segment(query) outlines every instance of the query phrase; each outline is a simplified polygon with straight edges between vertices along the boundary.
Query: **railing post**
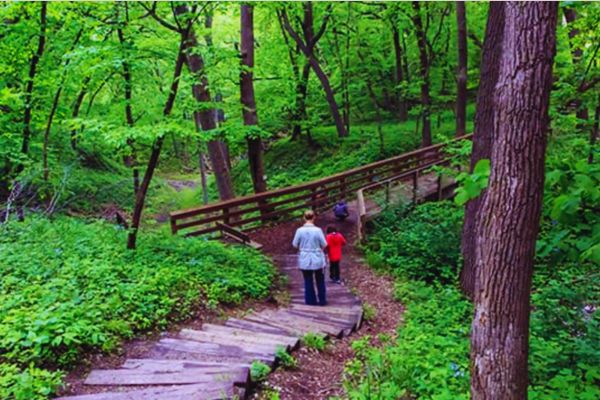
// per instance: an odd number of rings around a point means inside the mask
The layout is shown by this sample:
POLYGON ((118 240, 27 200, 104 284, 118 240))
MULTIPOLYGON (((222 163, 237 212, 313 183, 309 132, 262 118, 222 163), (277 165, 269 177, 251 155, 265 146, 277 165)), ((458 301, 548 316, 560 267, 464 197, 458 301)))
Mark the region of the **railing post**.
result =
POLYGON ((229 208, 223 208, 223 220, 225 224, 229 224, 230 222, 229 208))
POLYGON ((343 177, 341 178, 340 187, 340 199, 338 200, 345 200, 346 194, 346 181, 345 177, 343 177))
POLYGON ((313 187, 311 190, 312 194, 311 199, 311 209, 315 212, 317 207, 316 202, 317 200, 316 187, 313 187))
POLYGON ((442 175, 441 172, 438 176, 437 181, 437 199, 438 201, 442 200, 442 175))
POLYGON ((172 234, 176 234, 177 232, 177 228, 176 221, 175 219, 171 217, 170 220, 170 225, 172 234))
POLYGON ((417 200, 418 181, 418 170, 416 170, 413 175, 413 190, 412 197, 413 204, 416 204, 417 200))
POLYGON ((386 205, 389 205, 390 199, 390 188, 391 182, 388 180, 386 184, 386 194, 385 192, 386 198, 386 205))

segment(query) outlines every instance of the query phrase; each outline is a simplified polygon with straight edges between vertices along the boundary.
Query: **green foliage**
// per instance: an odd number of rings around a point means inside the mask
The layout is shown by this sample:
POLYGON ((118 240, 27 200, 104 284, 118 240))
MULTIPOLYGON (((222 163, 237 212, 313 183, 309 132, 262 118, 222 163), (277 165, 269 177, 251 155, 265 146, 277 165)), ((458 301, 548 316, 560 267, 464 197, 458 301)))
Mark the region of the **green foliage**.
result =
POLYGON ((490 173, 490 159, 481 159, 476 164, 471 174, 465 173, 459 174, 456 179, 459 183, 459 186, 456 190, 454 201, 457 205, 462 206, 471 200, 479 196, 483 190, 487 187, 490 173))
MULTIPOLYGON (((0 272, 0 362, 23 366, 66 367, 91 350, 113 351, 122 339, 132 337, 136 332, 165 328, 169 322, 189 318, 200 305, 214 307, 221 303, 240 304, 246 297, 259 298, 268 293, 274 274, 273 268, 263 256, 247 248, 224 245, 215 241, 191 240, 155 233, 142 235, 136 252, 125 250, 123 245, 127 231, 100 221, 87 223, 80 220, 62 217, 52 221, 31 216, 26 222, 5 225, 0 236, 0 272)), ((28 376, 39 376, 32 372, 28 376)))
POLYGON ((295 369, 297 366, 297 360, 282 346, 278 346, 276 350, 276 356, 281 365, 286 369, 295 369))
POLYGON ((372 305, 366 302, 364 302, 362 306, 363 308, 363 319, 366 321, 371 321, 375 319, 377 315, 377 308, 372 305))
MULTIPOLYGON (((422 278, 431 276, 425 268, 421 278, 416 270, 412 274, 414 281, 398 279, 395 289, 396 298, 405 305, 404 325, 399 327, 397 339, 392 343, 384 343, 382 347, 372 347, 367 339, 355 342, 352 346, 357 356, 347 364, 345 386, 351 399, 395 399, 405 397, 440 399, 467 399, 469 391, 469 335, 472 307, 453 284, 444 283, 443 274, 427 283, 422 278)), ((533 399, 596 399, 600 394, 598 386, 600 358, 600 316, 596 310, 600 297, 597 268, 591 263, 574 262, 569 264, 537 265, 533 284, 530 338, 529 371, 530 376, 529 397, 533 399)), ((407 222, 397 221, 389 211, 377 221, 375 234, 370 236, 370 241, 389 241, 390 233, 383 234, 387 223, 406 229, 431 229, 430 225, 421 223, 430 221, 431 207, 452 208, 451 204, 447 202, 436 205, 422 204, 409 213, 402 208, 396 214, 407 222)), ((439 269, 447 264, 429 252, 423 252, 419 263, 439 263, 428 268, 439 269)), ((378 251, 373 259, 381 265, 395 254, 378 251)), ((385 248, 382 243, 368 243, 368 249, 385 248)), ((432 247, 433 252, 446 252, 444 248, 432 247)), ((549 239, 543 231, 540 241, 549 239)), ((414 258, 421 257, 418 253, 413 253, 414 258)))
POLYGON ((21 368, 17 365, 0 362, 0 398, 4 399, 25 400, 42 400, 46 399, 58 389, 62 382, 63 373, 59 372, 54 372, 39 368, 32 365, 25 368, 21 368))
POLYGON ((271 371, 271 368, 266 364, 260 361, 253 361, 250 370, 251 378, 253 382, 260 382, 266 380, 266 379, 271 371))
POLYGON ((305 347, 319 351, 323 351, 326 347, 326 343, 325 338, 321 335, 310 332, 302 337, 302 342, 305 347))
POLYGON ((427 203, 413 210, 409 207, 390 208, 379 216, 375 223, 375 230, 370 239, 367 248, 367 259, 371 261, 375 260, 378 266, 384 265, 390 268, 395 275, 407 278, 424 280, 430 282, 434 280, 439 280, 447 282, 455 280, 458 270, 462 211, 450 206, 448 202, 427 203))

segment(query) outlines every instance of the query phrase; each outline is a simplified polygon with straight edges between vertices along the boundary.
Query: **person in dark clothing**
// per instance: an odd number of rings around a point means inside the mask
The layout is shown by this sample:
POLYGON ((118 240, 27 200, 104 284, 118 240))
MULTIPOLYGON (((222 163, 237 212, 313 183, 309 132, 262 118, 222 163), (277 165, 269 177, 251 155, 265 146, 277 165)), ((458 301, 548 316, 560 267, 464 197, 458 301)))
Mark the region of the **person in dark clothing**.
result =
POLYGON ((333 282, 337 283, 341 283, 340 276, 340 264, 342 256, 342 247, 346 244, 346 240, 342 234, 333 226, 329 226, 327 229, 326 242, 327 240, 327 251, 329 259, 330 265, 330 278, 333 282))
POLYGON ((349 213, 347 205, 345 201, 344 200, 340 200, 334 207, 333 209, 334 215, 338 220, 343 221, 349 216, 349 213))

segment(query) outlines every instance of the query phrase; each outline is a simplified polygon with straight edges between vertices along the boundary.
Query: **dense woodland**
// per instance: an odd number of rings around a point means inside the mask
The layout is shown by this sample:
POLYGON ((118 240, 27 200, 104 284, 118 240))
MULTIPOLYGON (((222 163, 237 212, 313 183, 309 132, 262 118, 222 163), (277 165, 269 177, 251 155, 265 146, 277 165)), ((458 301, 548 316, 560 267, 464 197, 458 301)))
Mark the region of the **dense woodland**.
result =
POLYGON ((278 280, 272 263, 254 250, 213 241, 172 237, 166 222, 170 211, 294 185, 474 132, 473 140, 453 147, 455 168, 437 171, 453 175, 459 184, 454 200, 429 204, 389 206, 375 221, 364 250, 369 266, 396 281, 396 298, 407 307, 396 338, 359 339, 340 379, 350 399, 433 398, 524 399, 593 399, 600 397, 599 267, 600 263, 600 51, 600 4, 592 2, 533 3, 495 2, 5 2, 0 8, 0 399, 47 399, 57 394, 66 375, 93 353, 115 354, 125 341, 147 332, 161 330, 204 311, 266 298, 278 280))

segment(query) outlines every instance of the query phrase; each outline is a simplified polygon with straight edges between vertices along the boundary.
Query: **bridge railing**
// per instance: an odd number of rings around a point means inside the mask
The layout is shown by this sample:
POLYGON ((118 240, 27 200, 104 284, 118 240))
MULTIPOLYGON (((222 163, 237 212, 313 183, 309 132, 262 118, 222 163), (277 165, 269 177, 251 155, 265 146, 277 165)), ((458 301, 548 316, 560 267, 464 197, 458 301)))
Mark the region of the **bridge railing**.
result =
MULTIPOLYGON (((182 233, 186 236, 195 236, 220 231, 219 223, 242 230, 251 230, 264 224, 296 218, 304 209, 311 208, 318 212, 331 207, 339 200, 353 198, 358 190, 388 179, 426 169, 445 159, 444 144, 438 144, 372 163, 307 183, 232 199, 189 209, 172 212, 170 216, 172 234, 182 233)), ((469 134, 455 140, 470 139, 469 134)))

